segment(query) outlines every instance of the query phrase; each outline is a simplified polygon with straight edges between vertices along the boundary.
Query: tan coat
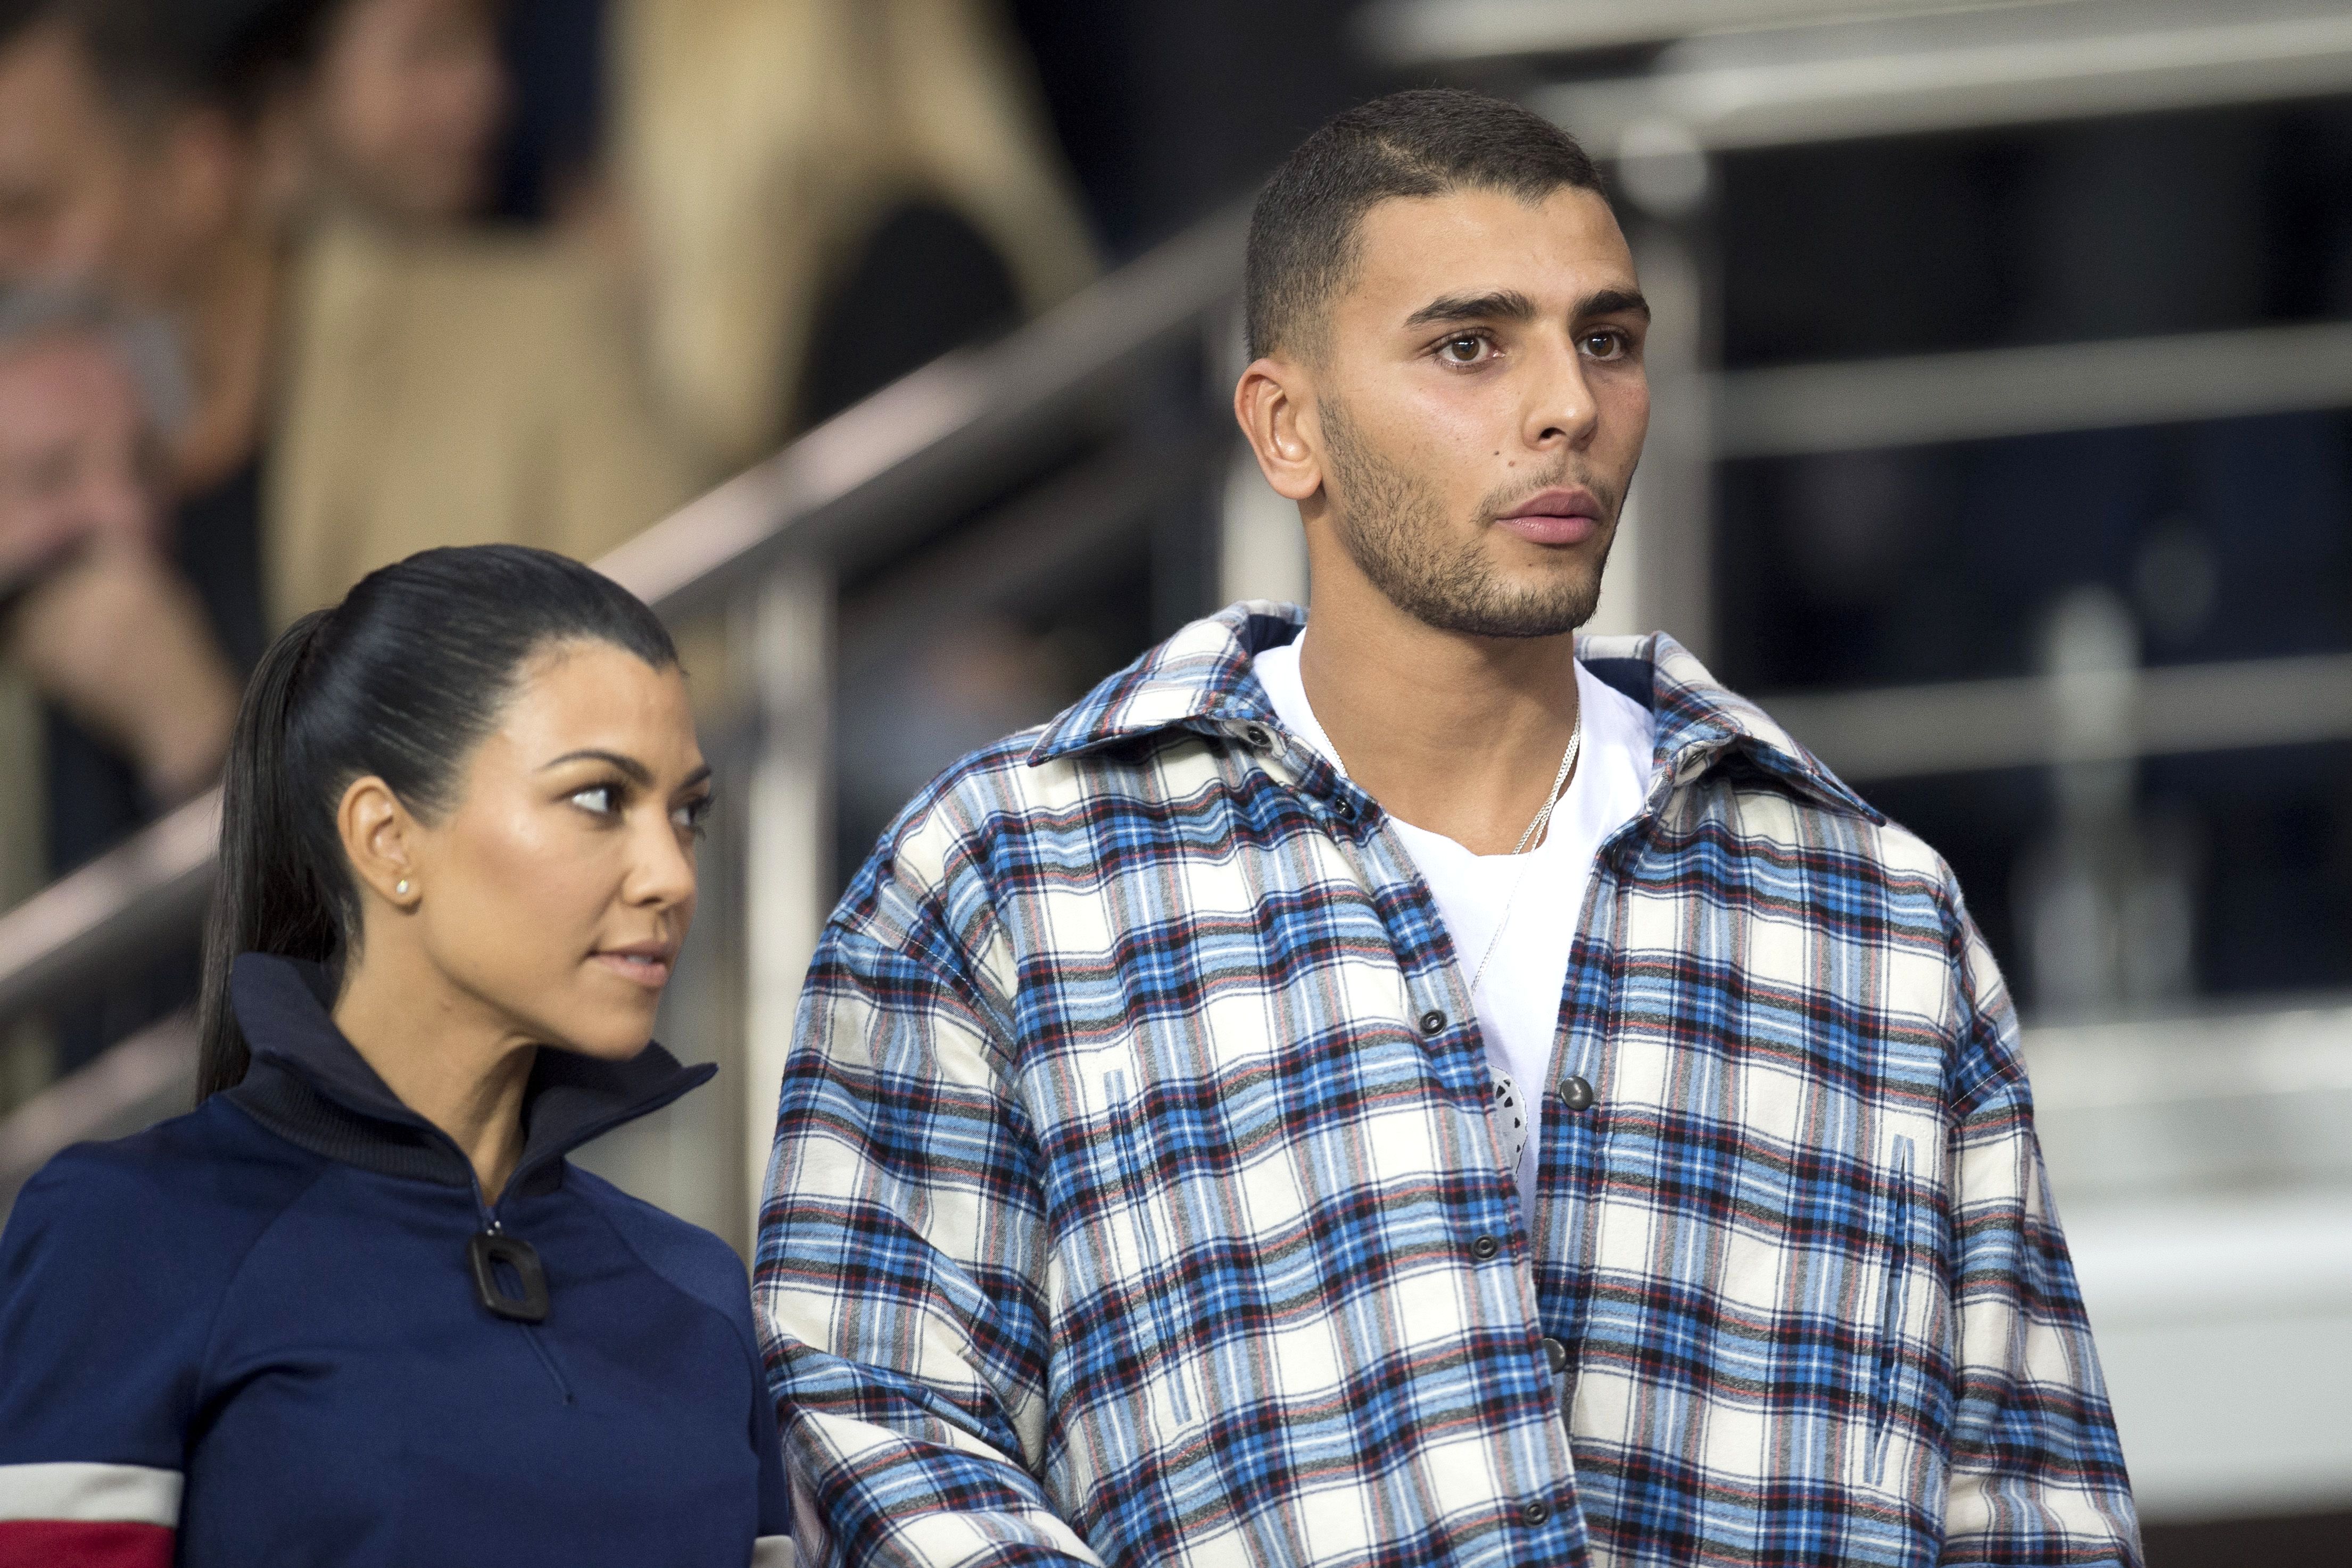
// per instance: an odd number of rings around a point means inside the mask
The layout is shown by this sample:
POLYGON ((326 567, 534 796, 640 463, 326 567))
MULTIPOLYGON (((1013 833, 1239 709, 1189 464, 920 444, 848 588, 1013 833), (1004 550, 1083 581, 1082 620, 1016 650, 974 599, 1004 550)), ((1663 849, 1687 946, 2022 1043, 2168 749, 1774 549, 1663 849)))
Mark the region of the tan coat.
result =
POLYGON ((530 237, 391 238, 344 222, 323 228, 302 248, 290 287, 282 413, 269 457, 263 536, 267 601, 276 624, 337 599, 364 572, 430 546, 499 541, 532 544, 592 560, 690 497, 698 477, 656 416, 618 300, 585 256, 530 237))
POLYGON ((1078 289, 1095 272, 1091 240, 1039 107, 1035 85, 991 0, 628 0, 620 7, 619 180, 646 264, 653 376, 664 403, 711 463, 732 466, 760 457, 799 420, 789 401, 822 291, 887 210, 907 200, 934 201, 965 216, 1007 262, 1025 310, 1038 312, 1078 289))

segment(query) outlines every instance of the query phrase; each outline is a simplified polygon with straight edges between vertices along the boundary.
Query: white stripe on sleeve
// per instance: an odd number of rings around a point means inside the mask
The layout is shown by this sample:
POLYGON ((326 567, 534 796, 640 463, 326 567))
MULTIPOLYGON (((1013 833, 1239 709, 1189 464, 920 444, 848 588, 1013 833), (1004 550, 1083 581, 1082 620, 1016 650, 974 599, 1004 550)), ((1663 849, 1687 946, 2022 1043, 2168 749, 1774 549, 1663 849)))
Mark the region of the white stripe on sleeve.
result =
POLYGON ((85 1462, 50 1462, 0 1466, 0 1521, 49 1521, 140 1523, 176 1529, 184 1483, 180 1471, 139 1466, 85 1462))

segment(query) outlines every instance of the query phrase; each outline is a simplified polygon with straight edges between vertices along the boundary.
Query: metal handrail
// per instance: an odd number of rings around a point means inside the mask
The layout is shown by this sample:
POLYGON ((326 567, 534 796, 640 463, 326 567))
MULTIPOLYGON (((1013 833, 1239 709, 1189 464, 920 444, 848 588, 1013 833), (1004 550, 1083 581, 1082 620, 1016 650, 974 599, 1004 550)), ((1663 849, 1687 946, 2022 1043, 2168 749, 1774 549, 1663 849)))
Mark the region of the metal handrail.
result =
POLYGON ((1614 78, 1564 81, 1532 92, 1529 106, 1572 125, 1592 149, 1611 154, 1680 145, 1714 151, 1761 148, 2282 100, 2352 90, 2352 16, 2310 0, 2246 0, 2224 7, 2035 5, 1953 12, 1937 6, 1884 23, 1696 37, 1673 45, 1649 71, 1614 78))
MULTIPOLYGON (((950 508, 982 495, 1075 425, 1097 417, 1109 393, 1155 356, 1192 339, 1239 289, 1245 214, 1231 209, 1183 233, 995 344, 948 355, 866 398, 656 524, 595 563, 668 618, 708 609, 758 575, 795 558, 852 572, 903 551, 950 508)), ((197 925, 213 881, 219 804, 216 789, 182 807, 0 917, 0 1022, 34 1009, 197 925)))
MULTIPOLYGON (((1501 62, 1529 57, 1564 56, 1669 43, 1696 33, 1731 29, 1746 30, 1898 14, 1907 5, 1920 10, 1950 8, 1954 0, 1588 0, 1571 6, 1554 0, 1372 0, 1349 24, 1360 47, 1371 58, 1391 68, 1501 62)), ((2055 3, 2060 0, 1974 0, 1978 7, 2055 3)))

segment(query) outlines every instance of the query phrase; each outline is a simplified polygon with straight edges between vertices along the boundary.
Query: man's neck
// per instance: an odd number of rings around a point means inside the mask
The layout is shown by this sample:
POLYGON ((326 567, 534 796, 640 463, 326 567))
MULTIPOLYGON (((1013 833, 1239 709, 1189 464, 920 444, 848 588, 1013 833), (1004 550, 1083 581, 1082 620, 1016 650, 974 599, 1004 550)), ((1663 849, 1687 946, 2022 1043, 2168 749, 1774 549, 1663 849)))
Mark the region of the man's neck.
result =
POLYGON ((1328 584, 1319 580, 1300 653, 1300 671, 1308 703, 1351 777, 1391 815, 1483 854, 1508 853, 1541 809, 1579 719, 1572 633, 1543 638, 1488 638, 1439 631, 1400 611, 1360 579, 1328 584))

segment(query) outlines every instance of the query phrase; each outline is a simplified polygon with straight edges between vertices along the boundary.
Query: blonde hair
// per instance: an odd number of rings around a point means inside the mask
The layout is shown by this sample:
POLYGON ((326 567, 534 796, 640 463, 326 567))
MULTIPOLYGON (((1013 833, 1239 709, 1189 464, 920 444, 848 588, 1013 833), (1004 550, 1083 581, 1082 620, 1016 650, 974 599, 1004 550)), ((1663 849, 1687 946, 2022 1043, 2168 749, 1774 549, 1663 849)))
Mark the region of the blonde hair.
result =
POLYGON ((790 402, 819 295, 881 215, 904 201, 932 200, 963 215, 1006 261, 1024 308, 1035 312, 1076 290, 1095 271, 1092 243, 1038 110, 1034 82, 987 0, 626 0, 619 18, 619 172, 646 270, 648 346, 656 389, 671 414, 718 465, 758 457, 799 418, 790 402))

